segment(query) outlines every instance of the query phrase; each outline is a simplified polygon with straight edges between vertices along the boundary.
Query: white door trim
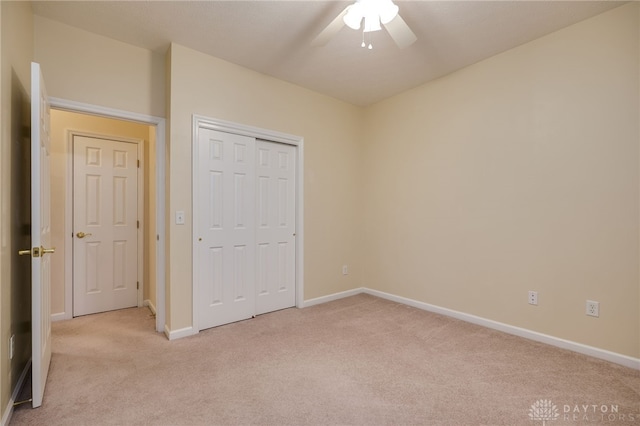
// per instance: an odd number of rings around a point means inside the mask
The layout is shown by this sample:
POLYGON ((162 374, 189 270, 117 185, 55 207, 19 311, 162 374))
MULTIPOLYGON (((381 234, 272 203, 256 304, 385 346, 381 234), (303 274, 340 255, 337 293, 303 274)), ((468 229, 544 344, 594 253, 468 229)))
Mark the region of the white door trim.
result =
POLYGON ((137 170, 137 207, 139 226, 137 230, 137 280, 139 284, 137 291, 137 307, 143 307, 144 271, 144 174, 145 168, 143 147, 144 141, 139 139, 67 129, 65 133, 67 144, 66 188, 65 213, 65 262, 71 257, 71 276, 69 280, 65 273, 65 314, 70 310, 73 318, 73 293, 74 289, 73 276, 73 213, 74 209, 73 202, 74 198, 73 185, 74 170, 73 163, 73 137, 79 136, 137 144, 137 154, 140 165, 137 170))
MULTIPOLYGON (((156 174, 155 178, 156 184, 156 226, 155 233, 157 237, 156 254, 156 331, 164 333, 166 316, 165 291, 165 168, 165 118, 153 116, 77 102, 58 98, 50 98, 51 107, 56 109, 91 114, 109 118, 114 118, 142 123, 156 127, 156 174)), ((65 281, 69 279, 72 269, 72 260, 69 252, 65 252, 65 281)), ((65 318, 72 318, 71 304, 67 304, 65 295, 65 318)), ((64 287, 67 288, 67 282, 64 287)))
POLYGON ((192 203, 192 229, 193 277, 192 282, 193 306, 193 314, 192 321, 193 333, 199 333, 197 305, 199 293, 198 282, 197 256, 195 256, 197 245, 195 233, 195 226, 198 222, 197 195, 197 179, 198 137, 199 129, 208 129, 247 136, 269 141, 297 146, 296 193, 296 307, 304 307, 304 193, 304 138, 302 137, 260 128, 208 117, 193 115, 192 120, 192 203))

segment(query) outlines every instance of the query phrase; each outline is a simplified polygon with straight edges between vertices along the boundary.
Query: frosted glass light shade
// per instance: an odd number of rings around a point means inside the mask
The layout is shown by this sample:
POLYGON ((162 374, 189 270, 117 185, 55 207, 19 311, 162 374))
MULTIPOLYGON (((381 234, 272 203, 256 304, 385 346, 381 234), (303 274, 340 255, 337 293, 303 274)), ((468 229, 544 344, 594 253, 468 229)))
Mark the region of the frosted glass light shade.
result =
POLYGON ((379 11, 380 20, 383 24, 387 24, 397 16, 399 11, 399 7, 397 5, 393 4, 391 0, 388 0, 383 2, 380 6, 379 11))
POLYGON ((360 2, 357 2, 349 7, 349 9, 343 18, 344 23, 349 27, 357 31, 360 28, 361 22, 364 16, 364 8, 360 2))

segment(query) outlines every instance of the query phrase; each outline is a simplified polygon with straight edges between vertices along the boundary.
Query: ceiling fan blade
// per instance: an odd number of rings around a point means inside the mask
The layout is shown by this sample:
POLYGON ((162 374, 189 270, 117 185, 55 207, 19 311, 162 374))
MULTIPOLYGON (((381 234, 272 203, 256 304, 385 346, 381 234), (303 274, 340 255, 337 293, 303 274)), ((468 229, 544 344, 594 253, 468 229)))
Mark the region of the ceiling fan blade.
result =
POLYGON ((344 16, 347 12, 350 6, 347 6, 332 22, 328 24, 318 36, 312 41, 311 46, 322 46, 328 43, 328 41, 336 35, 341 28, 345 25, 343 19, 344 16))
POLYGON ((384 25, 388 32, 400 49, 404 49, 412 44, 417 40, 416 36, 399 14, 394 18, 394 19, 384 25))

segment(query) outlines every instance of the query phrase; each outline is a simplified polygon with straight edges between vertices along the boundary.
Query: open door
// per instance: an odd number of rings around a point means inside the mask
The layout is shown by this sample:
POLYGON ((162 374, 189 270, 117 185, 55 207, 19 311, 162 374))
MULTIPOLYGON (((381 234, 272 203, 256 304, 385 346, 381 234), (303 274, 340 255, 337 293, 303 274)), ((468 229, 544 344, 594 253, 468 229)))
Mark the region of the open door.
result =
POLYGON ((31 249, 19 253, 32 256, 32 406, 39 407, 42 403, 51 357, 50 273, 51 264, 49 255, 55 251, 50 245, 51 240, 50 215, 50 117, 49 104, 39 64, 32 62, 31 73, 31 203, 32 208, 31 249))

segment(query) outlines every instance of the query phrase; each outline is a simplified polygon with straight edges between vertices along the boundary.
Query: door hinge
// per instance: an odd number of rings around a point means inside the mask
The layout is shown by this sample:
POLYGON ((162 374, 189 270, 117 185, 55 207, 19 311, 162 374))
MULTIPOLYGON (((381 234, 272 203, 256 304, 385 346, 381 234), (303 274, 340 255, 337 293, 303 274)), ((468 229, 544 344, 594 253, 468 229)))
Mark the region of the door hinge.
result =
POLYGON ((139 290, 139 282, 135 283, 137 284, 137 288, 136 286, 137 290, 139 290))
POLYGON ((139 230, 139 226, 140 224, 138 219, 137 223, 137 227, 139 230))
POLYGON ((137 160, 137 168, 140 168, 140 160, 137 160))

